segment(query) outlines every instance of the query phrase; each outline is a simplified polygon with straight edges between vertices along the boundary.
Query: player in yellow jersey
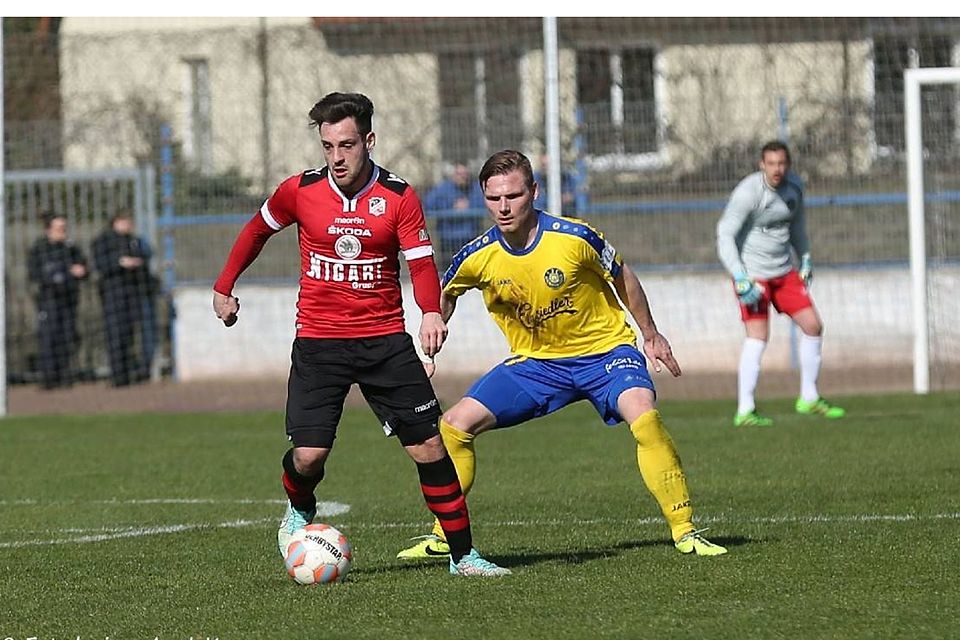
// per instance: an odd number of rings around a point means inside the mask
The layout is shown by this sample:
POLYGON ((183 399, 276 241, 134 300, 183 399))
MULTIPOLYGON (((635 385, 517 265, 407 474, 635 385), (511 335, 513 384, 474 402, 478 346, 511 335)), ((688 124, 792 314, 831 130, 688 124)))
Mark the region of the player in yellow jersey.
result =
MULTIPOLYGON (((492 155, 480 170, 479 180, 494 226, 458 251, 443 279, 442 316, 446 322, 453 315, 458 297, 470 289, 480 289, 488 311, 509 342, 512 356, 476 381, 465 396, 444 414, 440 427, 445 446, 453 460, 464 492, 470 491, 475 475, 474 437, 488 430, 513 426, 550 413, 581 399, 589 400, 608 425, 626 421, 637 443, 637 461, 642 478, 667 520, 677 550, 707 556, 726 554, 726 549, 705 539, 692 523, 692 508, 679 456, 657 410, 655 390, 634 331, 627 322, 621 300, 641 330, 643 351, 658 373, 664 366, 676 377, 682 373, 666 338, 657 330, 641 282, 602 235, 580 220, 555 216, 532 208, 538 190, 529 160, 518 151, 505 150, 492 155)), ((432 533, 397 555, 401 558, 445 557, 447 546, 437 522, 432 533)))

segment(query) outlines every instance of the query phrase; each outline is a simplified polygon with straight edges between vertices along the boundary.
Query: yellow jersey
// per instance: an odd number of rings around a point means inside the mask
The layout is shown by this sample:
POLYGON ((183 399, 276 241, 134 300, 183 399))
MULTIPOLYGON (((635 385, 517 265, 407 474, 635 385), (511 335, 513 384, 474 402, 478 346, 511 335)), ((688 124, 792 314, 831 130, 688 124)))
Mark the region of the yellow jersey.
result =
POLYGON ((566 358, 604 353, 620 345, 637 345, 637 337, 611 284, 623 268, 622 258, 600 233, 581 220, 555 216, 538 210, 538 233, 530 246, 522 250, 511 249, 495 226, 462 248, 454 257, 442 280, 443 292, 456 298, 472 288, 481 290, 487 310, 505 336, 513 355, 542 359, 566 358))

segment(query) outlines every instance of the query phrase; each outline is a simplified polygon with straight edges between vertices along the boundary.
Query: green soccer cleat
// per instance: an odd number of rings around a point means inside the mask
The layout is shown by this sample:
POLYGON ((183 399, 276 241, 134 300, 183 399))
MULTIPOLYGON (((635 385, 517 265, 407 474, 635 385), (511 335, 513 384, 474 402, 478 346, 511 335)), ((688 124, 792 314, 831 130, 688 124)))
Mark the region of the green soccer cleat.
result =
POLYGON ((414 560, 438 558, 449 559, 450 549, 447 542, 432 534, 424 535, 412 539, 420 541, 410 547, 402 550, 395 557, 406 560, 414 560))
POLYGON ((459 576, 470 577, 498 577, 513 574, 509 569, 501 567, 482 558, 476 549, 471 549, 469 553, 461 558, 459 562, 455 564, 451 558, 449 566, 450 574, 459 576))
POLYGON ((705 529, 690 532, 682 536, 679 540, 675 542, 675 547, 680 553, 687 554, 694 553, 698 556, 716 556, 728 553, 725 547, 710 542, 700 535, 705 529))
POLYGON ((747 413, 739 414, 736 415, 733 420, 733 425, 736 427, 749 427, 753 426, 758 427, 769 427, 773 426, 773 419, 757 414, 755 410, 747 413))
POLYGON ((824 399, 820 398, 812 402, 808 402, 798 398, 795 405, 796 412, 803 415, 818 415, 830 419, 838 419, 845 417, 845 410, 837 406, 833 405, 824 399))
POLYGON ((286 551, 291 539, 293 533, 311 523, 316 515, 316 508, 306 511, 302 511, 294 507, 288 502, 287 509, 280 523, 277 536, 278 548, 283 559, 286 560, 286 551))

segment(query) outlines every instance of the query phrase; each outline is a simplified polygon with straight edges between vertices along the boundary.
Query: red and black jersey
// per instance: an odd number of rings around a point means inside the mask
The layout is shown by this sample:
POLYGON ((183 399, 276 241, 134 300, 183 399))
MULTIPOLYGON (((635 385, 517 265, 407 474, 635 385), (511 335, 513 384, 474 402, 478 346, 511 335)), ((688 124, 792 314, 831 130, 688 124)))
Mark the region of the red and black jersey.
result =
MULTIPOLYGON (((420 200, 412 188, 402 179, 375 164, 369 181, 352 199, 343 194, 326 168, 306 171, 285 180, 262 206, 259 214, 270 229, 276 231, 295 223, 298 227, 301 269, 296 326, 298 337, 319 338, 346 338, 378 336, 405 331, 399 276, 399 252, 409 261, 433 255, 420 200)), ((232 289, 233 282, 218 282, 217 291, 232 289)))

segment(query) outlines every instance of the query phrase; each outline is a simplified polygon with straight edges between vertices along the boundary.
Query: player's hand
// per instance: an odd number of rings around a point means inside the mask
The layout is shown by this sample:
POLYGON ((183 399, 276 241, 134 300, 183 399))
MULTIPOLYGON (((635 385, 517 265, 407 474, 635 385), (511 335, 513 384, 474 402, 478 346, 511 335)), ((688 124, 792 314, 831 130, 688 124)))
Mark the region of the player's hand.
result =
POLYGON ((806 253, 801 256, 799 271, 799 275, 805 286, 808 285, 812 282, 813 272, 812 260, 809 253, 806 253))
POLYGON ((436 370, 436 365, 432 358, 431 360, 422 363, 426 374, 428 378, 432 378, 436 370))
POLYGON ((735 291, 739 298, 740 302, 748 306, 757 304, 762 296, 763 291, 762 287, 755 282, 750 278, 744 274, 737 274, 735 277, 735 291))
POLYGON ((230 327, 237 323, 240 306, 239 299, 233 296, 227 296, 218 292, 214 291, 213 302, 213 308, 217 317, 221 319, 226 327, 230 327))
POLYGON ((448 329, 440 313, 432 312, 423 314, 419 335, 422 351, 424 355, 431 359, 438 354, 444 343, 448 333, 448 329))
POLYGON ((672 353, 672 349, 667 339, 661 334, 657 332, 648 339, 645 338, 643 344, 643 350, 649 361, 653 364, 654 370, 659 373, 663 370, 661 364, 667 368, 674 377, 679 377, 682 373, 680 366, 672 353))

